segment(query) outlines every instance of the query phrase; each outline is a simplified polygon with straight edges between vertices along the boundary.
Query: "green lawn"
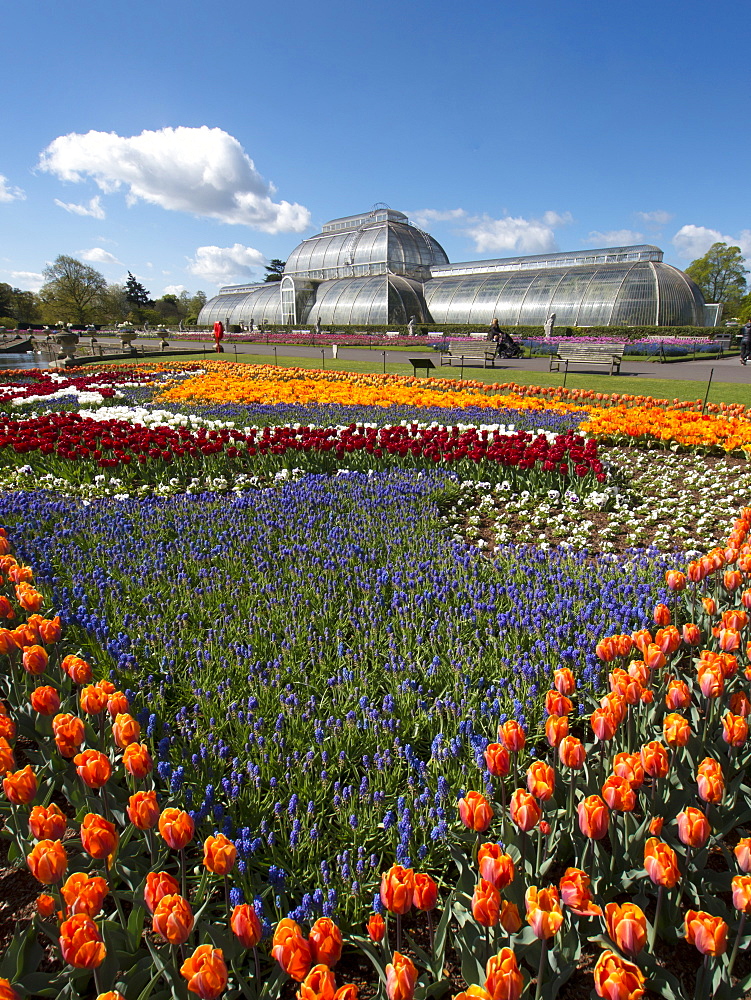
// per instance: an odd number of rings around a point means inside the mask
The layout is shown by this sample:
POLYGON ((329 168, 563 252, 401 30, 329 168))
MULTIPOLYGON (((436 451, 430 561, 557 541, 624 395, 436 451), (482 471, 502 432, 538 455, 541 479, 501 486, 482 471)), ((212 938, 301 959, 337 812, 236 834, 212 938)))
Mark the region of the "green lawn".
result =
MULTIPOLYGON (((568 373, 565 387, 585 389, 609 394, 624 393, 682 400, 703 400, 706 389, 705 383, 689 380, 681 380, 568 373)), ((485 369, 478 367, 465 367, 463 377, 491 384, 513 382, 522 385, 563 386, 564 373, 537 372, 485 369)), ((748 384, 712 382, 708 402, 715 403, 722 402, 748 404, 751 399, 748 384)), ((228 352, 218 357, 214 354, 186 353, 177 358, 166 356, 164 361, 200 361, 208 359, 251 364, 273 364, 273 359, 266 355, 238 354, 236 360, 233 354, 228 352)), ((363 373, 384 372, 382 359, 372 352, 373 356, 361 361, 334 360, 328 356, 325 360, 325 369, 363 373)), ((318 369, 322 367, 320 359, 289 356, 278 354, 278 366, 291 368, 318 369)), ((410 375, 414 372, 409 364, 388 363, 385 370, 388 374, 410 375)), ((459 379, 460 369, 453 367, 435 368, 434 377, 459 379)), ((113 361, 108 364, 128 364, 132 361, 113 361)))

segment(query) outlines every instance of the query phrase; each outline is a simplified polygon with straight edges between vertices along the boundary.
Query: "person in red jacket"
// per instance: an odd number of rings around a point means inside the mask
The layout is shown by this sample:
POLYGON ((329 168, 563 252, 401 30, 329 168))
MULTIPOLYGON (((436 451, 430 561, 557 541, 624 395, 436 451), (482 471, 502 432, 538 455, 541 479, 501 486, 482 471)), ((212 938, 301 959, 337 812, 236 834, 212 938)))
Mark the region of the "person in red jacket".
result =
POLYGON ((217 353, 223 353, 223 349, 221 345, 221 342, 224 336, 224 327, 221 321, 214 322, 213 333, 215 341, 217 353))

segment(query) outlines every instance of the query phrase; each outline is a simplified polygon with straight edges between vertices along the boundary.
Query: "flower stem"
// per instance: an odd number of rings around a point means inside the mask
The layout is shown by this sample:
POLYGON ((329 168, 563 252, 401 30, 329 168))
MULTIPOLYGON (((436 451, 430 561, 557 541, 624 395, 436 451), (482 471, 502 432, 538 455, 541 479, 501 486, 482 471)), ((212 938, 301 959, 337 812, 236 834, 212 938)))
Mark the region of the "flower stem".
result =
POLYGON ((655 942, 656 938, 657 930, 664 893, 664 887, 660 885, 658 892, 654 919, 649 938, 649 942, 650 952, 654 953, 655 942))
POLYGON ((728 973, 728 979, 730 979, 737 956, 741 939, 743 935, 744 928, 746 917, 746 913, 742 911, 738 930, 729 962, 728 973))
POLYGON ((541 1000, 542 992, 543 979, 546 965, 548 938, 543 938, 541 945, 541 955, 538 970, 535 1000, 541 1000))

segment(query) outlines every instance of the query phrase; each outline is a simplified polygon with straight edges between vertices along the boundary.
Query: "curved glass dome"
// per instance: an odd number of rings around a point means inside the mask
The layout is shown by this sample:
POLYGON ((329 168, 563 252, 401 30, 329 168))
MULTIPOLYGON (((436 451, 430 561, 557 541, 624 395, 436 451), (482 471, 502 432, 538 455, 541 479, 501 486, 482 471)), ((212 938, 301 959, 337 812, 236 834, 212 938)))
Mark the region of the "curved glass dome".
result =
POLYGON ((392 323, 405 325, 413 315, 416 321, 421 322, 427 317, 420 283, 397 275, 374 275, 366 278, 347 278, 324 282, 317 287, 315 300, 309 304, 302 322, 313 324, 318 320, 325 325, 384 325, 392 323))
POLYGON ((337 220, 333 220, 325 225, 321 233, 303 241, 290 255, 285 266, 285 275, 323 281, 392 273, 423 280, 429 277, 431 266, 447 264, 449 260, 442 247, 430 236, 410 224, 405 215, 388 210, 337 220))
POLYGON ((197 321, 199 325, 213 325, 216 321, 220 321, 227 326, 239 324, 248 326, 252 320, 256 326, 265 321, 270 324, 279 324, 283 323, 279 282, 270 282, 253 286, 241 286, 241 289, 231 288, 221 291, 219 295, 209 300, 200 311, 197 321))
POLYGON ((551 313, 556 313, 556 326, 659 325, 676 326, 704 324, 704 300, 698 287, 681 271, 665 263, 654 261, 641 261, 633 263, 589 265, 561 268, 555 267, 435 278, 424 284, 425 299, 432 322, 486 326, 496 316, 502 326, 542 325, 551 313))

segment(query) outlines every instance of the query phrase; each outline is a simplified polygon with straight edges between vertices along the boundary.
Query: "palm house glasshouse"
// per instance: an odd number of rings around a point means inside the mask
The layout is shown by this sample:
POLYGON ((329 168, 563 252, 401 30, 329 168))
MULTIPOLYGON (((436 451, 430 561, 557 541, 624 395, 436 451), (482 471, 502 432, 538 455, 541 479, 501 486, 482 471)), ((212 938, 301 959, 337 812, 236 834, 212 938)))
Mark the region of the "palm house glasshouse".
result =
POLYGON ((706 305, 699 287, 682 271, 663 262, 663 252, 656 246, 645 245, 557 253, 451 264, 439 242, 412 224, 403 213, 379 206, 367 213, 333 220, 324 225, 321 233, 301 241, 288 258, 281 281, 225 287, 201 309, 197 323, 208 326, 220 319, 227 326, 287 325, 312 324, 351 326, 405 325, 413 316, 416 323, 487 326, 495 316, 502 326, 542 325, 553 312, 557 326, 708 326, 717 323, 717 306, 706 305))

